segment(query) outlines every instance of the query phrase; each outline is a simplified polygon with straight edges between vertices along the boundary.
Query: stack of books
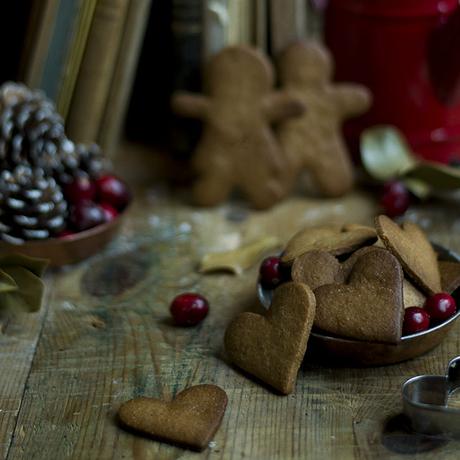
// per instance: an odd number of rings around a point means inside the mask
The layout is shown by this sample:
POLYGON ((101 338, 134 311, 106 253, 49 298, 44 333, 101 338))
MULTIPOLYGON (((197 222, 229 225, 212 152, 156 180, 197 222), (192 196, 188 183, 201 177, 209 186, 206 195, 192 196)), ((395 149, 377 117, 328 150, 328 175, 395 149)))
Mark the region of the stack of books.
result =
POLYGON ((126 116, 128 112, 127 131, 144 140, 148 137, 163 136, 170 126, 167 115, 170 95, 176 89, 201 90, 201 66, 211 55, 228 45, 245 43, 258 47, 270 54, 276 54, 289 42, 306 36, 308 12, 308 0, 137 0, 28 0, 29 17, 18 78, 33 88, 41 88, 56 104, 58 110, 66 121, 68 136, 78 142, 98 142, 110 156, 116 150, 119 139, 124 131, 126 116))
POLYGON ((109 154, 115 149, 121 129, 128 99, 147 22, 151 0, 35 0, 32 5, 23 58, 23 65, 18 78, 33 88, 41 88, 56 104, 58 111, 66 119, 66 127, 69 137, 80 142, 98 142, 109 154))

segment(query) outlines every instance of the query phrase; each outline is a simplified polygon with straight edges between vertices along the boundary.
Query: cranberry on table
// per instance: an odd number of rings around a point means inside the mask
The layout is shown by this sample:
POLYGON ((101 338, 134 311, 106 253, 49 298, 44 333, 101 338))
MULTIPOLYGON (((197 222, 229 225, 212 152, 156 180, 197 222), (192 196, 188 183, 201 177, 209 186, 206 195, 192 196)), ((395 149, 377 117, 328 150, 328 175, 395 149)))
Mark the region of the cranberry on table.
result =
POLYGON ((174 298, 170 306, 170 311, 176 325, 183 326, 193 326, 199 323, 207 316, 209 309, 209 303, 204 297, 199 294, 193 293, 183 293, 174 298))
POLYGON ((96 193, 96 186, 94 182, 90 180, 89 176, 83 176, 76 177, 71 183, 64 185, 64 194, 68 202, 72 204, 76 204, 82 201, 91 201, 95 199, 96 193))
POLYGON ((403 335, 409 335, 429 329, 430 321, 430 316, 427 311, 422 308, 413 306, 415 307, 410 307, 405 310, 403 325, 403 335))
POLYGON ((452 296, 446 293, 438 293, 426 299, 424 306, 425 310, 428 312, 432 319, 439 320, 444 320, 449 318, 455 314, 457 309, 455 300, 452 296))
POLYGON ((267 289, 273 289, 281 283, 282 279, 282 274, 281 261, 279 257, 268 257, 262 261, 259 271, 260 277, 260 281, 263 287, 267 289))
POLYGON ((81 231, 89 229, 106 222, 106 217, 102 208, 98 205, 90 201, 83 201, 74 205, 71 210, 69 218, 70 225, 77 231, 81 231))
POLYGON ((113 175, 105 175, 96 180, 97 196, 97 202, 102 203, 109 204, 119 211, 124 209, 128 204, 131 199, 131 195, 127 186, 123 180, 113 175))
POLYGON ((118 215, 118 211, 112 206, 106 203, 101 203, 99 206, 101 207, 104 213, 107 222, 113 221, 118 215))
POLYGON ((396 217, 405 213, 411 204, 411 197, 409 192, 403 183, 398 181, 390 181, 384 184, 383 191, 380 201, 381 206, 388 217, 396 217))

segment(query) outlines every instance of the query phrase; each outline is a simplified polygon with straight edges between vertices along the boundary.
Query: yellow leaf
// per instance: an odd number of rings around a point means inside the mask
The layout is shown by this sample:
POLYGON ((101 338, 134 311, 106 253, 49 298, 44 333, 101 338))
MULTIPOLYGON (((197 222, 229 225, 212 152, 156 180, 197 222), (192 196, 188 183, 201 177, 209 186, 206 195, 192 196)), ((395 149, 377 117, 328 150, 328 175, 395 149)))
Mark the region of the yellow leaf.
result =
POLYGON ((214 271, 229 271, 236 274, 240 274, 246 269, 255 264, 261 257, 265 253, 270 250, 280 246, 279 240, 275 237, 265 237, 251 244, 232 250, 223 252, 206 254, 202 259, 198 270, 203 273, 214 271))

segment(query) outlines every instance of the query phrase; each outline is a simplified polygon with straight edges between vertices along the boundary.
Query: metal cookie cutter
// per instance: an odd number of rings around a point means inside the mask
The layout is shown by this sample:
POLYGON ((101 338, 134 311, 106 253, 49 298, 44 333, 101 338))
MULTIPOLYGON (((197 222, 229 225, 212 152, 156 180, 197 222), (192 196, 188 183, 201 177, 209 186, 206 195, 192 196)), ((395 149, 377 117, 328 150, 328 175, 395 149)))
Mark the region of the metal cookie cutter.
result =
POLYGON ((449 362, 447 370, 447 374, 444 376, 423 375, 414 377, 404 383, 402 390, 404 413, 410 418, 413 430, 420 433, 432 435, 444 434, 448 437, 460 438, 460 409, 447 406, 449 396, 456 390, 460 388, 460 355, 449 362))

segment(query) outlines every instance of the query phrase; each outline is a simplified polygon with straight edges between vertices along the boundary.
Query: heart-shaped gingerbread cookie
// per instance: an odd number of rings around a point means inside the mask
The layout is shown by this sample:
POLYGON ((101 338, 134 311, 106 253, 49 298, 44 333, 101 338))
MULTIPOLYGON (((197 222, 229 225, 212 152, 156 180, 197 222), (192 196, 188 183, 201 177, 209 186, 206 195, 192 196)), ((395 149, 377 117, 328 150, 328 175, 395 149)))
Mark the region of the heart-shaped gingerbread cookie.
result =
POLYGON ((364 245, 373 243, 377 238, 375 230, 372 228, 355 224, 348 224, 344 225, 333 225, 313 227, 304 229, 295 234, 288 243, 281 259, 284 264, 288 264, 293 263, 294 259, 312 250, 319 250, 328 252, 333 255, 338 255, 348 253, 353 251, 364 245))
POLYGON ((376 227, 378 235, 387 248, 395 255, 400 262, 406 274, 422 291, 428 295, 432 295, 441 291, 441 278, 436 254, 425 234, 416 224, 409 222, 403 223, 401 228, 387 216, 381 215, 376 218, 376 227))
POLYGON ((230 323, 225 334, 225 348, 230 359, 236 365, 284 394, 292 393, 296 380, 297 374, 305 353, 310 332, 315 317, 315 298, 311 289, 307 286, 299 283, 290 282, 280 286, 275 291, 271 307, 265 315, 246 312, 239 315, 230 323))
POLYGON ((315 250, 306 253, 296 258, 292 264, 291 273, 292 280, 295 282, 306 284, 314 291, 318 287, 326 284, 341 283, 345 280, 341 265, 335 256, 327 252, 315 250))
MULTIPOLYGON (((355 252, 343 263, 339 262, 336 257, 324 251, 311 251, 295 259, 291 271, 292 280, 296 282, 307 284, 314 291, 321 286, 334 283, 339 284, 346 282, 350 274, 357 259, 368 252, 373 250, 376 246, 371 246, 362 248, 355 252)), ((412 306, 422 306, 426 300, 426 296, 421 292, 408 280, 404 278, 403 283, 403 301, 405 309, 412 306)), ((460 285, 460 263, 457 268, 458 282, 460 285)), ((453 266, 451 270, 452 276, 455 272, 453 266)), ((446 272, 446 277, 450 274, 446 272)))
POLYGON ((121 406, 118 412, 119 420, 123 426, 159 440, 199 450, 205 449, 219 427, 227 405, 227 397, 225 392, 220 388, 214 385, 197 385, 178 393, 174 400, 167 402, 158 399, 142 397, 128 401, 121 406))
POLYGON ((388 251, 384 249, 374 248, 365 252, 357 259, 352 268, 347 282, 343 284, 333 284, 321 286, 314 291, 317 303, 315 326, 325 331, 340 336, 361 340, 394 343, 400 342, 402 331, 402 323, 404 314, 403 297, 403 272, 397 259, 388 251))
POLYGON ((374 246, 365 246, 352 253, 344 262, 340 263, 338 259, 328 252, 315 250, 304 254, 296 258, 293 263, 291 269, 291 276, 293 281, 307 284, 313 291, 322 285, 335 283, 340 284, 345 282, 348 278, 356 261, 364 254, 374 249, 374 246))

